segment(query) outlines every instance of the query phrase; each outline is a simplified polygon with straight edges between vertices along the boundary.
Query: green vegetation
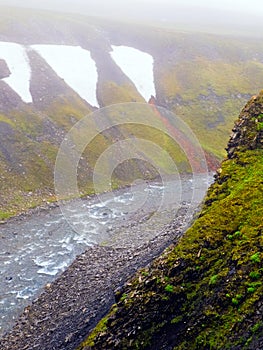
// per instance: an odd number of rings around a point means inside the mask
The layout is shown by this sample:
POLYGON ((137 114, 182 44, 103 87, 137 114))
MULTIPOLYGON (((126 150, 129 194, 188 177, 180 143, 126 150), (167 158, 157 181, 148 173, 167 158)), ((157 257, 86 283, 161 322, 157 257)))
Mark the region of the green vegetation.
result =
POLYGON ((216 284, 218 277, 218 275, 213 275, 210 279, 209 284, 216 284))
MULTIPOLYGON (((154 74, 157 96, 157 104, 163 106, 188 123, 204 148, 210 169, 215 169, 226 154, 224 148, 234 120, 245 101, 261 87, 263 76, 263 65, 260 58, 263 52, 263 43, 259 40, 254 40, 177 31, 171 28, 160 28, 154 25, 130 24, 119 23, 76 15, 53 13, 46 11, 20 10, 1 8, 0 26, 2 35, 8 40, 24 43, 25 39, 37 43, 62 41, 71 45, 80 45, 92 51, 99 63, 98 99, 102 106, 123 102, 145 102, 134 86, 111 62, 109 54, 109 42, 132 46, 149 53, 155 58, 154 74), (46 31, 47 27, 59 36, 50 38, 46 31)), ((8 127, 15 132, 11 139, 1 141, 5 144, 4 149, 0 148, 1 193, 0 210, 0 221, 42 203, 54 200, 53 171, 57 152, 62 134, 67 131, 79 120, 93 109, 71 90, 67 88, 64 93, 53 95, 51 90, 45 105, 35 106, 23 105, 16 109, 0 111, 0 128, 8 127), (9 157, 15 158, 16 166, 10 165, 9 157)), ((148 128, 140 129, 134 134, 157 143, 175 159, 180 172, 188 172, 190 168, 183 151, 168 137, 148 128)), ((149 171, 146 166, 132 161, 129 167, 125 165, 114 172, 112 181, 114 188, 123 186, 137 178, 142 177, 143 169, 149 171), (123 169, 130 168, 129 174, 123 169)), ((113 136, 101 135, 86 149, 85 160, 90 164, 94 164, 104 149, 112 143, 113 136)), ((91 176, 80 170, 78 179, 82 195, 94 193, 91 176)), ((263 113, 255 116, 256 131, 262 131, 263 113)), ((170 174, 171 170, 164 157, 159 157, 162 161, 160 165, 170 174)), ((133 132, 127 127, 122 136, 133 132)))
POLYGON ((127 84, 119 85, 115 83, 112 81, 105 81, 100 88, 100 97, 102 106, 106 106, 122 102, 122 103, 129 102, 137 102, 142 103, 147 102, 149 101, 145 101, 137 91, 135 87, 131 84, 127 84))
POLYGON ((124 289, 125 302, 121 300, 116 304, 115 312, 110 315, 103 331, 96 327, 86 341, 81 345, 80 349, 158 349, 172 346, 175 350, 190 349, 257 349, 257 341, 263 338, 261 315, 263 298, 263 286, 261 280, 263 243, 262 239, 263 193, 262 175, 263 171, 263 134, 257 128, 257 117, 263 110, 263 93, 251 101, 242 112, 236 127, 241 136, 239 140, 231 139, 228 149, 229 153, 235 142, 235 150, 231 158, 225 160, 217 174, 216 181, 210 188, 199 216, 177 245, 169 248, 149 267, 139 272, 124 289), (92 347, 85 347, 91 337, 93 341, 92 347))
POLYGON ((261 253, 260 252, 256 252, 258 253, 253 254, 250 258, 251 261, 255 263, 260 263, 261 262, 261 258, 260 257, 261 253))
POLYGON ((261 276, 261 273, 258 271, 252 271, 251 273, 250 271, 249 277, 254 280, 258 280, 261 276))
POLYGON ((174 287, 171 285, 169 284, 165 286, 165 291, 171 293, 174 291, 174 287))
MULTIPOLYGON (((116 312, 116 305, 113 305, 109 314, 98 323, 97 328, 101 332, 103 332, 107 330, 107 326, 106 326, 110 316, 112 314, 115 312, 116 312)), ((92 337, 92 335, 86 343, 86 346, 93 346, 94 344, 95 337, 92 337)))
MULTIPOLYGON (((80 348, 90 347, 96 349, 149 349, 168 345, 177 349, 229 349, 255 347, 258 336, 262 338, 263 325, 256 312, 262 313, 263 286, 261 281, 263 268, 262 250, 263 185, 262 181, 263 167, 262 141, 263 121, 263 93, 247 105, 241 116, 241 120, 236 126, 239 130, 238 140, 232 140, 228 150, 230 157, 224 161, 214 184, 209 190, 199 217, 176 246, 170 248, 148 268, 141 271, 126 288, 118 303, 99 324, 80 348)), ((188 123, 195 133, 207 154, 210 167, 214 169, 218 161, 225 156, 225 145, 238 111, 249 97, 261 88, 263 77, 263 45, 261 40, 255 40, 177 32, 171 29, 126 25, 120 30, 120 23, 102 22, 78 16, 5 9, 1 12, 0 29, 5 40, 20 42, 61 42, 79 45, 105 55, 105 63, 110 49, 109 42, 132 46, 152 54, 155 61, 154 70, 158 104, 164 106, 188 123), (52 39, 45 33, 48 26, 52 39)), ((53 184, 53 173, 57 150, 64 134, 81 118, 91 112, 91 108, 74 93, 69 92, 56 96, 50 96, 47 105, 39 107, 22 105, 11 110, 9 105, 0 115, 0 175, 0 221, 27 209, 55 200, 53 184)), ((83 163, 94 166, 101 153, 114 142, 115 137, 122 139, 126 136, 136 136, 155 142, 176 161, 181 172, 189 172, 189 164, 184 154, 169 137, 148 126, 144 128, 128 125, 116 130, 99 134, 84 152, 83 163)), ((100 72, 98 98, 103 106, 121 102, 144 102, 133 85, 123 78, 118 79, 106 68, 104 73, 100 72)), ((125 172, 125 164, 113 173, 113 187, 117 188, 142 175, 141 164, 132 160, 125 172)), ((83 195, 95 192, 90 174, 78 168, 79 186, 83 195)), ((172 168, 162 156, 158 164, 170 173, 172 168)), ((156 115, 157 122, 162 123, 162 117, 156 115)), ((158 161, 156 154, 151 154, 154 160, 158 161)), ((92 126, 96 131, 97 126, 95 122, 92 126)), ((121 112, 118 119, 123 122, 121 112)))
POLYGON ((68 112, 66 112, 66 99, 63 99, 60 106, 58 100, 56 104, 56 110, 54 111, 51 106, 44 112, 38 113, 29 106, 25 106, 19 110, 17 109, 0 116, 1 127, 5 131, 0 142, 0 171, 1 175, 0 182, 1 187, 0 202, 0 221, 30 209, 56 200, 54 192, 53 178, 54 166, 59 145, 59 141, 54 133, 61 134, 65 131, 70 129, 75 122, 89 112, 87 106, 85 113, 82 100, 68 101, 68 112), (52 119, 48 114, 56 113, 56 118, 52 119))

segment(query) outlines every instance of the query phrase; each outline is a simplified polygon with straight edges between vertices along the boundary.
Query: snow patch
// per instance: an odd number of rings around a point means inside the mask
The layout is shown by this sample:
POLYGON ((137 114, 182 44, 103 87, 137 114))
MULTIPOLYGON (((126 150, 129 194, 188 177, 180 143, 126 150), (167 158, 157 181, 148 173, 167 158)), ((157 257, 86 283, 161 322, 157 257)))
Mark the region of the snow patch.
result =
POLYGON ((66 83, 91 105, 99 107, 96 94, 98 75, 95 62, 91 57, 90 52, 78 46, 52 45, 32 45, 31 48, 38 52, 46 61, 50 65, 57 75, 64 79, 66 83))
MULTIPOLYGON (((33 45, 29 47, 39 53, 55 72, 60 77, 81 97, 94 106, 99 107, 96 94, 97 88, 98 74, 95 61, 93 60, 89 51, 84 49, 79 46, 53 45, 33 45)), ((112 46, 111 56, 116 63, 132 81, 141 95, 148 101, 152 95, 156 95, 154 83, 153 65, 154 61, 152 56, 146 53, 131 47, 125 46, 112 46)), ((11 73, 9 77, 3 79, 21 98, 25 103, 33 103, 30 91, 31 68, 27 52, 28 48, 20 44, 8 42, 0 42, 0 58, 5 60, 11 73)))
POLYGON ((24 46, 14 43, 4 42, 0 42, 0 58, 5 60, 11 73, 9 77, 1 79, 4 81, 19 95, 24 102, 28 103, 32 103, 32 97, 30 91, 30 86, 31 70, 28 57, 24 46))
POLYGON ((113 51, 110 53, 112 58, 118 66, 122 69, 123 73, 127 75, 134 83, 138 91, 144 98, 148 102, 151 96, 156 96, 154 81, 153 66, 154 62, 153 58, 150 54, 146 53, 134 48, 126 46, 112 46, 113 51))

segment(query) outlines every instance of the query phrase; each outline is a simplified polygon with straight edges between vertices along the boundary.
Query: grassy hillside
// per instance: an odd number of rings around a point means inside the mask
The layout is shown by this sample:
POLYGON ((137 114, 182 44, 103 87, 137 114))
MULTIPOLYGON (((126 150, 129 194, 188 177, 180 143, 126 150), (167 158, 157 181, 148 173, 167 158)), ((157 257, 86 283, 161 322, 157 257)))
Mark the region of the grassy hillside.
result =
POLYGON ((60 144, 66 133, 78 119, 82 118, 89 110, 88 106, 84 105, 78 97, 75 100, 67 98, 55 102, 53 108, 51 104, 47 110, 40 111, 21 103, 18 108, 0 114, 0 132, 1 136, 0 147, 0 183, 1 187, 0 202, 0 220, 7 218, 20 212, 44 203, 55 200, 53 178, 54 166, 58 149, 60 144))
POLYGON ((223 163, 217 174, 215 183, 210 187, 202 209, 196 220, 176 246, 171 247, 149 267, 142 270, 116 296, 116 303, 110 312, 96 327, 79 349, 179 349, 250 349, 263 348, 263 325, 262 321, 263 295, 262 273, 263 269, 262 231, 263 203, 263 184, 262 180, 263 168, 263 91, 257 97, 251 100, 242 111, 239 119, 236 123, 227 149, 228 157, 223 163))
POLYGON ((158 104, 171 110, 188 123, 195 132, 205 150, 220 160, 225 156, 224 148, 229 138, 229 132, 237 115, 248 99, 262 88, 263 68, 262 62, 263 56, 263 43, 256 39, 185 32, 179 32, 175 30, 155 27, 143 27, 142 25, 124 24, 121 32, 119 29, 120 25, 108 22, 100 24, 109 32, 110 40, 114 45, 129 45, 152 54, 155 59, 154 70, 158 104))
MULTIPOLYGON (((131 46, 151 54, 154 59, 154 75, 156 90, 156 104, 173 112, 190 126, 206 152, 209 168, 214 170, 225 155, 224 148, 236 115, 247 100, 261 88, 263 77, 263 44, 259 39, 237 38, 177 31, 172 28, 159 28, 158 25, 147 26, 137 23, 120 23, 75 15, 6 8, 1 8, 0 25, 0 41, 10 41, 25 45, 38 44, 60 44, 80 46, 90 51, 97 65, 98 71, 97 97, 101 107, 124 102, 140 102, 144 101, 132 82, 128 79, 110 57, 111 45, 122 45, 131 46)), ((91 106, 79 97, 51 68, 37 53, 29 52, 32 73, 31 90, 34 105, 27 105, 0 79, 0 134, 2 138, 0 142, 0 183, 1 189, 0 220, 47 201, 54 200, 53 172, 57 151, 66 132, 79 120, 94 110, 91 106)), ((137 133, 144 138, 156 141, 160 147, 168 151, 179 164, 180 171, 189 171, 189 163, 178 148, 164 136, 158 135, 149 128, 146 135, 145 130, 137 133)), ((85 154, 89 163, 94 164, 103 150, 114 142, 116 130, 112 136, 99 137, 96 144, 91 145, 85 154)), ((115 187, 130 182, 130 172, 126 165, 126 171, 115 171, 113 182, 115 187)), ((79 175, 83 193, 92 193, 91 168, 87 178, 79 175)), ((131 162, 131 173, 141 178, 147 167, 131 162)), ((3 60, 1 66, 3 77, 9 74, 3 60)), ((119 135, 123 138, 123 132, 118 130, 119 135)), ((130 135, 129 129, 125 134, 130 135)))

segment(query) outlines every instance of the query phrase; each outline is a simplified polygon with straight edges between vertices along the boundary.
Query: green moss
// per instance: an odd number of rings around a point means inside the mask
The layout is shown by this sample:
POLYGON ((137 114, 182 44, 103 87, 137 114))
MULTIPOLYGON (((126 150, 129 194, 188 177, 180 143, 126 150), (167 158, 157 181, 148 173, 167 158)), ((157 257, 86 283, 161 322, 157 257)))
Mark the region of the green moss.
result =
POLYGON ((131 102, 145 102, 145 101, 137 91, 135 87, 131 84, 127 84, 119 85, 112 81, 107 81, 103 83, 103 84, 100 88, 100 92, 101 102, 103 106, 107 106, 119 103, 131 102))
POLYGON ((260 323, 255 323, 257 324, 253 325, 251 329, 252 333, 256 333, 262 328, 263 324, 262 322, 258 322, 260 323))
POLYGON ((0 211, 0 221, 3 221, 9 218, 15 214, 13 211, 0 211))
POLYGON ((261 261, 261 254, 262 253, 258 252, 254 254, 250 257, 250 260, 254 263, 260 263, 261 261))
POLYGON ((86 347, 91 347, 94 345, 94 341, 99 333, 104 332, 107 330, 107 325, 109 318, 116 310, 116 306, 114 305, 113 305, 109 314, 105 317, 101 319, 97 325, 96 330, 96 332, 92 332, 94 333, 84 342, 77 348, 77 350, 81 350, 86 347))
POLYGON ((141 349, 152 348, 156 339, 161 342, 170 337, 174 340, 174 349, 195 349, 199 347, 213 349, 229 349, 236 344, 245 344, 252 341, 254 336, 250 334, 250 317, 256 316, 257 304, 262 301, 263 287, 260 280, 262 267, 261 249, 263 245, 262 234, 263 200, 262 196, 263 190, 262 176, 263 172, 263 149, 241 149, 234 159, 224 161, 216 182, 210 188, 205 199, 205 204, 198 217, 176 246, 169 249, 154 262, 147 274, 141 273, 134 279, 125 290, 126 298, 117 304, 117 313, 119 318, 115 319, 114 327, 109 327, 106 333, 95 340, 93 349, 106 349, 107 337, 112 332, 117 335, 121 348, 125 348, 126 327, 130 327, 130 322, 140 322, 141 327, 130 340, 138 341, 147 338, 147 346, 141 345, 141 349), (160 322, 156 322, 156 309, 160 310, 157 317, 160 322), (163 293, 164 288, 168 295, 163 293), (187 346, 184 339, 187 338, 187 346))
POLYGON ((171 320, 171 324, 176 324, 180 323, 183 319, 183 316, 181 315, 176 317, 171 320))
MULTIPOLYGON (((99 332, 103 332, 107 330, 107 327, 108 317, 104 317, 98 324, 97 327, 97 331, 99 332)), ((93 336, 89 337, 89 339, 81 345, 78 349, 79 350, 83 349, 83 347, 87 347, 95 345, 94 344, 94 339, 96 338, 96 334, 94 332, 93 336)))
POLYGON ((259 131, 263 130, 263 122, 258 122, 257 125, 257 131, 259 131))
POLYGON ((165 286, 165 291, 169 293, 173 293, 174 289, 175 288, 171 285, 169 284, 165 286))
POLYGON ((121 297, 120 300, 123 301, 127 298, 127 294, 124 293, 121 297))
POLYGON ((251 279, 258 280, 261 276, 261 272, 257 271, 254 271, 250 272, 249 276, 251 279))
POLYGON ((212 284, 213 285, 214 283, 215 285, 218 279, 218 275, 213 275, 210 279, 209 284, 212 284))

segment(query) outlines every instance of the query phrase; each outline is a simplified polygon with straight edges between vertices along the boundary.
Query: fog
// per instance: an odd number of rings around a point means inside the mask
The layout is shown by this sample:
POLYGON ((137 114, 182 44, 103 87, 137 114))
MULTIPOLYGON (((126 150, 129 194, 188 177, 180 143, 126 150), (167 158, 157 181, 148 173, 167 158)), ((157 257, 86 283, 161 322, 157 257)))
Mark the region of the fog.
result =
POLYGON ((240 33, 244 35, 249 35, 260 36, 263 31, 263 8, 261 0, 216 0, 214 1, 204 0, 122 0, 37 0, 0 0, 0 5, 23 7, 44 9, 63 12, 67 12, 85 14, 91 16, 96 16, 128 21, 133 21, 157 23, 168 26, 172 26, 177 25, 189 30, 193 29, 203 31, 213 32, 240 33))

